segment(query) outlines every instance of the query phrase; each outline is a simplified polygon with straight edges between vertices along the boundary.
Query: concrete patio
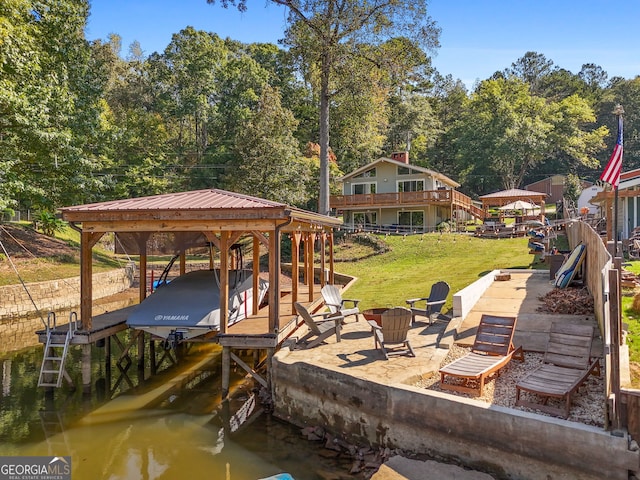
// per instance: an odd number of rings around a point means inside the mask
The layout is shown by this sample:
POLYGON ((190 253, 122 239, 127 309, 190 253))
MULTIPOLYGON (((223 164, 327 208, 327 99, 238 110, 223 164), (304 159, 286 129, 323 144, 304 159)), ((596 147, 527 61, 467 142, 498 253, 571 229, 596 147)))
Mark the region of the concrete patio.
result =
MULTIPOLYGON (((525 351, 543 352, 551 321, 597 324, 593 316, 547 314, 539 311, 541 297, 552 289, 548 271, 512 270, 510 280, 495 282, 495 272, 491 272, 469 287, 453 294, 454 318, 449 322, 439 322, 429 325, 427 319, 420 317, 408 335, 417 357, 397 356, 387 361, 375 347, 371 329, 366 321, 350 321, 344 326, 341 343, 332 336, 326 343, 311 349, 284 348, 275 355, 272 369, 275 392, 275 415, 300 425, 321 425, 355 443, 366 442, 458 462, 469 468, 494 474, 495 478, 546 479, 551 478, 570 479, 628 478, 628 473, 640 470, 640 453, 630 450, 627 435, 616 436, 600 428, 520 410, 493 405, 464 397, 414 386, 419 379, 438 370, 454 341, 468 345, 472 343, 481 313, 519 317, 513 343, 523 346, 525 351)), ((593 353, 602 352, 602 341, 596 338, 593 353)), ((404 299, 398 299, 398 305, 403 307, 404 299)))

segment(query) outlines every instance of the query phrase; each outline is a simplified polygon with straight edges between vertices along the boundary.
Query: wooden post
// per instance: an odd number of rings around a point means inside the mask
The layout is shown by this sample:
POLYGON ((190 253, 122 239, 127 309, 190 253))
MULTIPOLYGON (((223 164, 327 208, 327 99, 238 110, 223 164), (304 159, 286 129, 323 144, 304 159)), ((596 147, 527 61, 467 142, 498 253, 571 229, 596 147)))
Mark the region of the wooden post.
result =
POLYGON ((144 359, 145 353, 145 332, 142 330, 138 336, 137 354, 138 353, 137 365, 138 375, 139 385, 144 381, 145 365, 144 359))
POLYGON ((298 301, 299 281, 299 251, 302 234, 297 230, 291 233, 292 251, 292 290, 291 313, 294 314, 296 313, 294 306, 294 303, 298 301))
POLYGON ((314 256, 315 240, 316 234, 312 232, 307 233, 308 242, 307 257, 305 263, 308 271, 307 275, 309 292, 308 293, 308 298, 309 302, 313 302, 314 298, 314 256))
POLYGON ((609 302, 610 324, 610 339, 611 377, 611 389, 612 405, 613 411, 611 416, 613 433, 620 431, 622 425, 621 416, 622 403, 620 393, 620 358, 621 336, 621 291, 620 287, 621 257, 616 257, 613 262, 620 268, 609 270, 609 302))
POLYGON ((156 363, 155 341, 150 336, 149 341, 149 345, 150 367, 150 371, 151 375, 156 375, 157 372, 156 363))
POLYGON ((279 266, 280 264, 278 260, 279 252, 279 236, 277 233, 277 228, 269 232, 269 252, 268 256, 269 262, 270 287, 268 293, 269 308, 268 313, 269 317, 268 322, 270 333, 274 333, 279 326, 279 273, 280 275, 279 266))
POLYGON ((82 344, 82 362, 81 367, 82 373, 83 393, 88 395, 91 391, 91 344, 82 344))
POLYGON ((320 271, 321 269, 320 278, 320 283, 321 287, 324 287, 327 281, 325 273, 326 273, 326 257, 325 253, 326 247, 326 232, 323 230, 320 235, 321 252, 320 259, 320 271))
POLYGON ((253 277, 253 288, 252 311, 252 315, 257 315, 259 308, 259 299, 258 290, 259 286, 260 264, 260 239, 257 235, 253 235, 253 261, 252 259, 253 271, 252 273, 253 277))
POLYGON ((222 231, 220 237, 220 292, 219 296, 220 300, 220 332, 224 334, 228 332, 228 308, 229 286, 228 282, 229 274, 229 246, 230 232, 226 231, 222 231))
POLYGON ((81 263, 80 267, 81 273, 81 303, 80 308, 81 330, 91 330, 92 326, 92 248, 102 236, 104 233, 94 233, 81 231, 81 263))
POLYGON ((221 397, 224 402, 228 399, 230 383, 230 363, 231 359, 229 346, 224 346, 222 352, 222 369, 221 373, 222 377, 222 386, 221 397))
POLYGON ((186 253, 184 249, 183 248, 180 252, 180 275, 184 275, 186 272, 186 253))
POLYGON ((332 228, 329 235, 329 284, 335 284, 334 258, 334 233, 332 228))

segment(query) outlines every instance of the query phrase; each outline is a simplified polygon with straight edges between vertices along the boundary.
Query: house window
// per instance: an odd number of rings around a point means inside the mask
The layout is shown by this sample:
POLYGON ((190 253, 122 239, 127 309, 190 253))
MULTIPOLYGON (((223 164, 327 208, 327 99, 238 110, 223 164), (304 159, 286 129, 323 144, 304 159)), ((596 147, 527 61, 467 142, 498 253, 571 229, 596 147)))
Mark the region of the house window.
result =
POLYGON ((420 191, 424 191, 424 180, 413 180, 409 181, 398 181, 398 192, 407 192, 420 191))
POLYGON ((369 183, 356 183, 352 184, 352 195, 361 194, 376 194, 376 182, 371 182, 369 183))
POLYGON ((374 212, 353 212, 353 221, 354 227, 361 228, 371 227, 377 225, 377 214, 374 212))
POLYGON ((412 173, 413 173, 411 169, 407 167, 403 166, 398 166, 397 169, 397 175, 408 175, 412 173))
POLYGON ((398 213, 398 224, 404 226, 414 229, 418 228, 418 229, 422 230, 424 226, 424 211, 403 211, 398 213))
POLYGON ((377 176, 376 172, 376 168, 372 168, 354 177, 355 178, 368 178, 375 177, 377 176))

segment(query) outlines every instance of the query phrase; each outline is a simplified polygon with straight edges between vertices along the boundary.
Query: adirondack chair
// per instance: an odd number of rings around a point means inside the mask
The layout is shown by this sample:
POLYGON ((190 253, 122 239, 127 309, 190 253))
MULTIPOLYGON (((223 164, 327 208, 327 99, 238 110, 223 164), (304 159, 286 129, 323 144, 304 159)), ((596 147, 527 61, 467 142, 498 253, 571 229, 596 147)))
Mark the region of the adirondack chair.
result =
POLYGON ((321 290, 321 294, 324 300, 325 304, 333 314, 338 313, 344 317, 352 315, 355 315, 356 321, 359 321, 359 312, 358 304, 360 300, 350 299, 343 299, 339 288, 335 285, 327 284, 321 290), (351 308, 346 306, 347 303, 351 304, 351 308))
POLYGON ((471 394, 482 395, 484 386, 487 380, 495 376, 515 357, 524 362, 524 356, 522 347, 515 348, 512 341, 516 323, 516 317, 506 317, 483 314, 479 325, 471 352, 465 356, 454 361, 439 370, 441 377, 440 384, 441 388, 471 394), (453 380, 455 383, 446 383, 447 379, 453 380))
POLYGON ((374 343, 376 348, 380 348, 385 358, 388 360, 390 355, 408 354, 415 357, 415 354, 408 338, 408 333, 411 326, 411 311, 403 307, 396 307, 387 310, 381 314, 381 325, 372 320, 368 321, 372 328, 374 336, 374 343))
POLYGON ((336 335, 336 341, 340 343, 340 330, 344 317, 339 314, 334 314, 329 312, 312 315, 305 306, 298 302, 294 302, 294 306, 296 311, 310 331, 298 340, 297 344, 306 348, 312 348, 320 344, 330 337, 336 335))
POLYGON ((596 375, 600 374, 599 360, 591 358, 591 352, 593 337, 593 327, 588 325, 576 325, 558 322, 554 322, 551 327, 550 335, 542 365, 521 380, 516 385, 516 405, 535 409, 565 418, 569 417, 572 395, 577 392, 591 374, 596 375), (542 399, 542 404, 521 398, 523 391, 542 399), (565 402, 558 407, 548 405, 548 401, 554 398, 565 402))
MULTIPOLYGON (((415 322, 416 315, 426 316, 429 320, 429 325, 432 325, 434 321, 442 317, 441 311, 445 303, 451 287, 445 281, 440 281, 432 285, 430 293, 428 297, 416 298, 406 300, 412 313, 412 322, 415 322), (422 302, 426 302, 422 308, 415 305, 422 302)), ((443 317, 448 321, 448 317, 443 317)))

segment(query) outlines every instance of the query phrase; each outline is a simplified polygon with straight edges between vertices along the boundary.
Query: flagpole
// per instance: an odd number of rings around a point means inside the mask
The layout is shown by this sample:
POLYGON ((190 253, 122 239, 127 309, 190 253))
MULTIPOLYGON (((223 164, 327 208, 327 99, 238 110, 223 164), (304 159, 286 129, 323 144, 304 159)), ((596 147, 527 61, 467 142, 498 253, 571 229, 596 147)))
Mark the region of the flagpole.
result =
MULTIPOLYGON (((616 183, 614 187, 614 229, 613 233, 614 237, 614 257, 620 256, 618 246, 618 183, 616 183)), ((621 126, 622 118, 623 113, 624 115, 624 110, 621 104, 617 104, 614 109, 614 113, 617 117, 618 121, 618 125, 621 126)))

